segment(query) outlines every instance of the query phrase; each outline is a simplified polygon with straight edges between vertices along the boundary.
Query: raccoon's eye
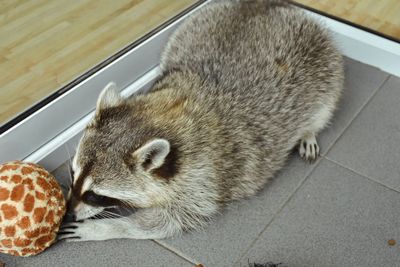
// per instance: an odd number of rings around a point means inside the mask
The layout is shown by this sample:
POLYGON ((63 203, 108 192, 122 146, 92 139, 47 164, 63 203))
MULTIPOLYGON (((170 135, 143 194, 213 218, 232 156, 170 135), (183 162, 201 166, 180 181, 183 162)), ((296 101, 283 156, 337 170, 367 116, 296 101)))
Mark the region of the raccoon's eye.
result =
POLYGON ((106 202, 107 197, 100 195, 97 194, 92 191, 86 191, 82 196, 82 200, 87 203, 92 205, 99 206, 104 206, 105 203, 103 202, 106 202))
POLYGON ((113 207, 121 205, 121 202, 117 199, 116 199, 101 195, 99 195, 92 191, 86 191, 82 196, 82 200, 86 203, 93 206, 109 207, 113 207))

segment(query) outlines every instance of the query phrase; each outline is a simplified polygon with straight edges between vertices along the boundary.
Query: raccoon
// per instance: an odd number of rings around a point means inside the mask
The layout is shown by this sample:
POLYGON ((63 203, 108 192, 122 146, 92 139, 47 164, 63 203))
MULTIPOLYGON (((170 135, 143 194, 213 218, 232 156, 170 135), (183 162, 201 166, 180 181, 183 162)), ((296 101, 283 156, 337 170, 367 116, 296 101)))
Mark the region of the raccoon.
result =
POLYGON ((114 84, 108 85, 99 96, 93 120, 87 125, 73 161, 74 179, 72 190, 69 195, 69 210, 76 216, 76 221, 64 225, 58 237, 70 241, 102 240, 115 238, 160 239, 203 226, 229 202, 255 195, 285 163, 293 149, 298 147, 300 156, 309 161, 315 161, 320 151, 315 137, 330 121, 343 89, 343 65, 342 58, 327 30, 297 8, 283 1, 213 1, 185 20, 171 36, 163 52, 160 65, 162 74, 149 92, 123 100, 114 84), (107 217, 109 207, 133 207, 136 211, 128 217, 107 217), (93 220, 88 218, 102 215, 102 219, 93 220))

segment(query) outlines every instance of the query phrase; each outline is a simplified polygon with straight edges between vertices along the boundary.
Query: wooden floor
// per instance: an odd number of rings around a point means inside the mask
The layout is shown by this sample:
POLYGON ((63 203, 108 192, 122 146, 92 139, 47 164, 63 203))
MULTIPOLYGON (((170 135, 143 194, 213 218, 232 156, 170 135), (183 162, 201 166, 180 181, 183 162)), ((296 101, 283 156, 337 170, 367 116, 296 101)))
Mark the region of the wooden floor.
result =
MULTIPOLYGON (((31 0, 0 0, 0 125, 50 94, 73 79, 163 22, 180 11, 191 5, 196 0, 31 0)), ((300 3, 353 22, 394 37, 400 39, 400 0, 336 0, 296 0, 300 3)))
POLYGON ((337 17, 341 18, 391 37, 400 41, 400 0, 318 0, 296 0, 294 1, 304 5, 324 12, 337 17))
POLYGON ((92 67, 105 59, 195 2, 195 0, 175 0, 171 1, 159 0, 0 0, 0 125, 39 101, 92 67))

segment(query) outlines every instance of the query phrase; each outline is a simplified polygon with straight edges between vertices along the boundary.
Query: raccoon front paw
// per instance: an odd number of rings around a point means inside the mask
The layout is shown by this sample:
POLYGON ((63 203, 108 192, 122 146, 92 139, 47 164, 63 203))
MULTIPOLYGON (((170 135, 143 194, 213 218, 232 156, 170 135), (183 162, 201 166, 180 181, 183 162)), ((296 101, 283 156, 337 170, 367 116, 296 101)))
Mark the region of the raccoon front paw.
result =
POLYGON ((59 240, 64 240, 68 242, 89 241, 101 240, 110 239, 107 235, 108 231, 107 230, 107 225, 104 225, 101 221, 103 220, 94 220, 88 219, 90 220, 86 220, 66 223, 61 226, 57 238, 59 240))
POLYGON ((310 162, 311 163, 315 161, 318 157, 320 152, 320 149, 314 134, 310 134, 301 139, 299 147, 299 153, 302 159, 303 159, 310 162))
POLYGON ((94 230, 90 230, 90 222, 89 224, 87 220, 85 221, 71 222, 65 223, 61 226, 57 236, 57 240, 64 240, 68 242, 79 241, 84 241, 91 240, 87 238, 92 231, 94 230))
POLYGON ((68 242, 87 241, 95 241, 112 239, 117 238, 126 238, 126 229, 129 225, 126 219, 88 219, 86 220, 66 223, 61 226, 58 235, 57 240, 64 240, 68 242))

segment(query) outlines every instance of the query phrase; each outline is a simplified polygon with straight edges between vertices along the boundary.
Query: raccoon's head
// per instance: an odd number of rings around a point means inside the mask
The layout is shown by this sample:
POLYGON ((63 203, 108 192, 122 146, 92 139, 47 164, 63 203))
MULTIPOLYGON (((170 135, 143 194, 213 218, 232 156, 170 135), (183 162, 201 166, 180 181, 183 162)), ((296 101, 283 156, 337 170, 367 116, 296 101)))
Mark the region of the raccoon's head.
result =
POLYGON ((69 208, 78 221, 99 214, 106 208, 124 205, 136 208, 145 208, 160 205, 168 201, 169 181, 176 173, 178 163, 176 146, 169 138, 165 138, 166 134, 161 130, 151 125, 145 116, 139 114, 138 109, 129 104, 119 96, 115 86, 111 84, 105 88, 99 97, 94 118, 85 130, 72 163, 72 167, 74 179, 71 191, 69 195, 69 208))

